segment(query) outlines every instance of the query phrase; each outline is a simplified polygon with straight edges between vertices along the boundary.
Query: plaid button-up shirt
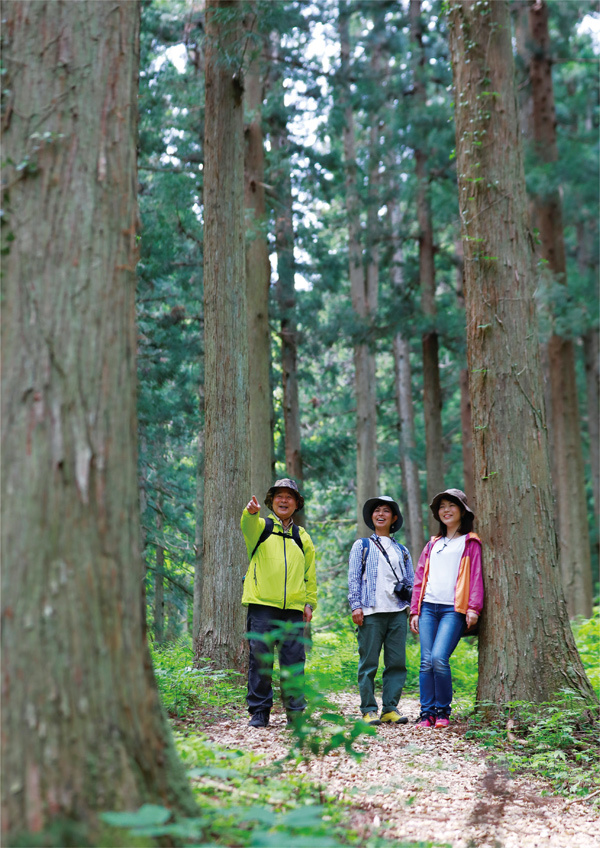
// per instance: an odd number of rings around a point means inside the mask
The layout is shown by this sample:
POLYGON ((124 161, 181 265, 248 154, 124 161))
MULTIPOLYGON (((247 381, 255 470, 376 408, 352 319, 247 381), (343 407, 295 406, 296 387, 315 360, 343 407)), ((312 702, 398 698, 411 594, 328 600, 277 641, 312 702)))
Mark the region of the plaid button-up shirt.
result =
MULTIPOLYGON (((375 605, 377 574, 380 552, 375 544, 369 544, 364 573, 362 571, 362 555, 363 547, 362 540, 358 539, 353 545, 350 554, 349 561, 348 584, 349 588, 348 597, 349 603, 352 610, 360 608, 371 607, 375 605)), ((414 585, 414 571, 410 554, 407 548, 391 538, 397 549, 402 575, 414 585)), ((398 599, 398 609, 403 610, 409 606, 408 602, 398 599)), ((374 533, 369 539, 379 538, 374 533)))

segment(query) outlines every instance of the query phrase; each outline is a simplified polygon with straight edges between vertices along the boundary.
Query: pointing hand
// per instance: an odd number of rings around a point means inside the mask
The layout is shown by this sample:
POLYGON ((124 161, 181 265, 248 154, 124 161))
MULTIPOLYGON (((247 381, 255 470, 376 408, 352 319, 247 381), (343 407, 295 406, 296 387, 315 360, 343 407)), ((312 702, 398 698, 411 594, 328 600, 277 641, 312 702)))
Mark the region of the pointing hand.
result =
POLYGON ((257 514, 260 510, 260 505, 255 495, 253 495, 246 508, 250 514, 257 514))

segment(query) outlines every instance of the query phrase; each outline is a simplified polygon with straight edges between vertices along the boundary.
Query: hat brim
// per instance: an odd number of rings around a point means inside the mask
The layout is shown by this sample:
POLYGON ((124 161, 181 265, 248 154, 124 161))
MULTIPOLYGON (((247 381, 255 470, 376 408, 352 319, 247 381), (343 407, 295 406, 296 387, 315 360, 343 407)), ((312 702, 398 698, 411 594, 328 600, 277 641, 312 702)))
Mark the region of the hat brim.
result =
POLYGON ((363 518, 364 522, 370 529, 375 530, 375 527, 372 518, 373 511, 377 505, 383 505, 388 506, 393 510, 396 515, 396 519, 392 524, 389 532, 394 533, 401 529, 403 522, 403 516, 397 503, 392 500, 383 499, 379 497, 367 499, 363 507, 363 518))
POLYGON ((297 504, 295 512, 302 510, 305 502, 303 496, 290 487, 284 486, 274 486, 269 489, 265 498, 265 505, 269 510, 273 510, 273 498, 275 493, 279 490, 286 489, 294 495, 297 504))
POLYGON ((439 505, 443 499, 449 500, 456 504, 474 518, 475 516, 473 510, 463 501, 459 497, 448 491, 444 491, 435 496, 430 505, 430 509, 435 519, 439 521, 439 505))

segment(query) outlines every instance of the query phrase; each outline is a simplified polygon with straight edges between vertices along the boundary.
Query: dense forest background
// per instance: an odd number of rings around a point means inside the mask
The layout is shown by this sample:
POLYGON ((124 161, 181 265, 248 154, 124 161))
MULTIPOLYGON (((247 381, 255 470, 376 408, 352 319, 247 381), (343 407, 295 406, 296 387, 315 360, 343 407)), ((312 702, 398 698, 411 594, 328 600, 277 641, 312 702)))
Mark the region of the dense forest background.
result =
MULTIPOLYGON (((442 3, 355 2, 347 6, 345 36, 336 2, 256 2, 248 10, 244 35, 247 253, 261 273, 264 304, 248 300, 248 312, 268 310, 269 356, 250 339, 250 383, 267 368, 272 406, 263 433, 268 443, 256 481, 260 501, 272 479, 290 474, 298 480, 306 498, 305 521, 317 548, 320 601, 315 627, 327 627, 346 615, 346 555, 357 533, 357 506, 363 486, 398 497, 408 520, 401 534, 416 560, 428 531, 428 500, 445 486, 460 487, 473 497, 463 281, 447 19, 442 3), (374 417, 376 452, 371 453, 372 476, 366 484, 357 477, 358 406, 366 396, 374 417), (372 289, 367 309, 357 310, 349 271, 351 251, 356 251, 372 289), (357 397, 355 355, 361 349, 373 358, 374 378, 357 397), (407 493, 417 479, 418 516, 407 493), (426 443, 427 428, 442 435, 426 443), (350 119, 354 148, 348 147, 350 119)), ((153 638, 160 643, 192 630, 194 616, 194 572, 201 573, 203 508, 203 245, 204 27, 203 4, 180 0, 154 0, 142 3, 139 163, 139 199, 142 224, 138 276, 140 478, 142 495, 148 613, 153 638)), ((540 251, 536 294, 543 352, 554 334, 571 341, 574 349, 579 446, 585 463, 585 520, 588 563, 597 593, 598 553, 598 49, 588 25, 597 3, 547 3, 558 156, 552 161, 541 155, 532 135, 531 61, 536 49, 527 27, 527 4, 511 3, 527 184, 533 215, 535 198, 561 196, 567 273, 555 273, 540 251)), ((546 398, 553 364, 545 352, 546 398)))
MULTIPOLYGON (((248 560, 237 522, 252 493, 261 501, 276 477, 294 476, 306 498, 305 523, 316 545, 320 597, 312 632, 307 711, 292 733, 291 760, 345 750, 369 730, 355 713, 356 653, 346 598, 346 559, 353 539, 365 532, 361 510, 365 498, 384 492, 400 500, 405 521, 400 536, 416 560, 432 527, 427 503, 446 486, 462 487, 473 504, 484 545, 485 607, 477 640, 463 639, 454 659, 457 686, 468 698, 462 713, 482 739, 508 749, 510 768, 546 774, 554 790, 598 799, 597 609, 599 472, 598 439, 598 6, 589 2, 286 0, 160 0, 59 3, 52 0, 2 0, 2 538, 2 769, 2 829, 9 845, 133 844, 128 837, 104 840, 103 828, 142 826, 143 845, 156 837, 205 842, 225 805, 221 844, 240 844, 235 822, 313 829, 303 813, 280 820, 273 809, 236 810, 234 797, 218 761, 239 756, 244 782, 264 786, 251 755, 226 750, 228 726, 247 736, 243 675, 247 652, 241 584, 248 560), (168 717, 186 732, 174 739, 168 717)), ((327 830, 322 791, 291 774, 286 807, 308 799, 317 828, 327 830)), ((411 638, 408 693, 417 687, 418 647, 411 638)), ((493 765, 479 785, 490 796, 499 794, 493 765)), ((251 826, 241 842, 277 845, 273 832, 253 837, 251 826)), ((326 803, 343 830, 344 808, 335 797, 326 803)), ((255 790, 240 794, 254 808, 255 790)), ((279 784, 281 762, 269 775, 279 784)))

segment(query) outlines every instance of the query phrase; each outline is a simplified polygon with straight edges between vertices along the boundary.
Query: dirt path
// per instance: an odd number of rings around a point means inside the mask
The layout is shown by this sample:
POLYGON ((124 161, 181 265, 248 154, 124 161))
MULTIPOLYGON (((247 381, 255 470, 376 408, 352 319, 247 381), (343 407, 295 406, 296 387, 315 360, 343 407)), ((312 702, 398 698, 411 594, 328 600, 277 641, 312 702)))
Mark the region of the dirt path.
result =
MULTIPOLYGON (((487 762, 484 750, 463 736, 459 730, 432 731, 415 728, 414 719, 418 713, 418 701, 403 698, 400 711, 411 718, 411 724, 399 727, 380 726, 376 735, 363 743, 367 754, 359 764, 344 753, 335 752, 322 759, 289 767, 326 786, 329 793, 352 804, 351 825, 365 836, 375 831, 391 840, 429 841, 454 848, 600 848, 600 815, 587 805, 541 794, 545 787, 544 782, 512 777, 487 762)), ((289 734, 285 729, 285 713, 274 710, 267 730, 247 728, 247 718, 223 722, 210 728, 209 735, 216 742, 227 747, 247 749, 262 755, 269 761, 281 758, 289 748, 289 734)), ((357 697, 349 694, 334 696, 340 712, 350 718, 357 716, 357 697)))

